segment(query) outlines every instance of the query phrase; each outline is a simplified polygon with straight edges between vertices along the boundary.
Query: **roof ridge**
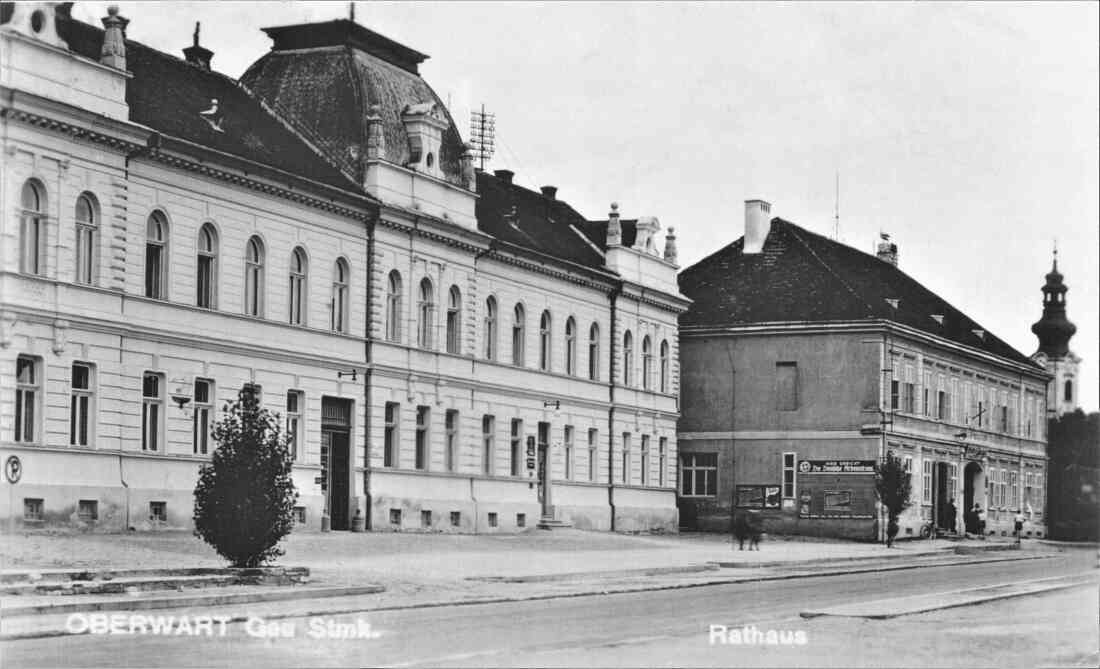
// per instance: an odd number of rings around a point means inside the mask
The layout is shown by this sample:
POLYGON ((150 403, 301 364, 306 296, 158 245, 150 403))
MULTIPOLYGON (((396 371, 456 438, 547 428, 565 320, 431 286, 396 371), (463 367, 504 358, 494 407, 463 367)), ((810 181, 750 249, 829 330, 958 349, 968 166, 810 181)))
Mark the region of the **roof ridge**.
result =
POLYGON ((817 261, 858 300, 868 307, 871 316, 876 316, 876 311, 863 295, 858 292, 833 269, 825 260, 820 257, 810 245, 798 232, 801 228, 793 223, 777 217, 775 220, 787 226, 794 237, 810 254, 817 261))

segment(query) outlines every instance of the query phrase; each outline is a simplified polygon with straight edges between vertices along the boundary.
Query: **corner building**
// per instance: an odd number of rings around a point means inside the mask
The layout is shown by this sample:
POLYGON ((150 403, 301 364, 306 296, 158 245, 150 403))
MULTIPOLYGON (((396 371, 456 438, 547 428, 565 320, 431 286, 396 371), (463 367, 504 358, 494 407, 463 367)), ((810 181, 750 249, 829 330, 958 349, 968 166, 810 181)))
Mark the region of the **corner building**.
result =
POLYGON ((236 82, 210 69, 214 54, 196 42, 179 59, 124 38, 125 20, 112 11, 101 29, 70 18, 66 5, 19 3, 0 14, 3 162, 0 191, 4 245, 0 282, 0 456, 20 459, 22 476, 2 502, 8 525, 151 529, 189 526, 196 470, 215 448, 208 431, 224 403, 246 388, 281 415, 291 437, 302 528, 349 529, 360 515, 369 529, 508 532, 539 524, 622 530, 676 530, 677 317, 689 304, 676 287, 675 239, 670 230, 659 253, 655 218, 586 220, 547 187, 534 191, 515 184, 511 172, 477 172, 448 111, 417 71, 425 56, 348 20, 266 29, 274 46, 236 82))
POLYGON ((744 236, 680 273, 680 289, 694 302, 681 319, 684 410, 679 429, 681 468, 679 499, 681 524, 692 529, 726 531, 732 515, 759 511, 769 532, 874 539, 884 536, 885 524, 874 490, 874 467, 889 451, 902 458, 911 475, 913 505, 899 518, 900 538, 918 536, 927 523, 943 534, 977 532, 967 511, 976 503, 988 510, 987 532, 1011 536, 1017 508, 1026 515, 1025 536, 1045 536, 1047 372, 898 268, 898 246, 884 239, 875 257, 770 215, 771 204, 757 200, 746 202, 744 236))

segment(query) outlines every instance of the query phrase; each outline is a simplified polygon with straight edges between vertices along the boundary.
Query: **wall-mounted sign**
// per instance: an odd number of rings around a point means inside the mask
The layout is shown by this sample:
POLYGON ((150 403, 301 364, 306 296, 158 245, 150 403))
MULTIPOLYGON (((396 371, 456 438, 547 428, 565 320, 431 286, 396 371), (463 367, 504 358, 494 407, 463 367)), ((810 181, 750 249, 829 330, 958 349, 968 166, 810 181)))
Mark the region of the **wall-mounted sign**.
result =
POLYGON ((18 483, 21 478, 22 472, 22 467, 20 457, 12 455, 6 459, 4 469, 5 476, 7 481, 12 484, 18 483))
POLYGON ((780 485, 737 485, 736 490, 736 506, 742 508, 780 508, 780 485))
POLYGON ((873 474, 876 463, 876 460, 800 460, 798 467, 800 474, 873 474))

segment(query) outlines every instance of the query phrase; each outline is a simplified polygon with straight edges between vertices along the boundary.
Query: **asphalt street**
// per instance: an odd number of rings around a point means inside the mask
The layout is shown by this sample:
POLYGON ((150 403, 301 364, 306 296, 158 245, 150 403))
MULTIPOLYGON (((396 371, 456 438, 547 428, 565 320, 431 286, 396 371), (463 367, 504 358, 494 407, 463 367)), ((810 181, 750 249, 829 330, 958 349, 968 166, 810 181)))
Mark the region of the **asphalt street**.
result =
MULTIPOLYGON (((1047 559, 724 585, 661 591, 483 605, 449 606, 343 615, 315 620, 303 619, 230 624, 222 637, 215 626, 213 636, 101 634, 6 642, 0 645, 0 659, 5 667, 148 666, 441 666, 466 665, 529 666, 545 664, 657 665, 705 664, 732 665, 729 647, 708 645, 709 626, 719 624, 732 628, 754 624, 758 629, 801 630, 810 636, 810 642, 789 660, 794 666, 815 666, 822 657, 814 652, 815 621, 803 621, 797 614, 811 605, 815 607, 1074 574, 1095 573, 1097 552, 1075 550, 1047 559), (331 634, 366 634, 366 638, 314 638, 318 630, 331 634), (252 636, 263 631, 278 635, 275 639, 252 636), (690 661, 683 653, 691 648, 690 661)), ((937 641, 932 628, 915 625, 904 633, 913 644, 934 647, 937 641)), ((831 642, 831 652, 859 654, 861 640, 856 636, 840 645, 831 642)), ((763 656, 762 664, 788 662, 776 656, 763 656)), ((983 655, 970 664, 991 665, 991 656, 983 655)), ((1095 620, 1095 607, 1080 613, 1095 620)), ((855 621, 838 626, 865 629, 855 621)), ((837 618, 824 625, 835 631, 837 618)))

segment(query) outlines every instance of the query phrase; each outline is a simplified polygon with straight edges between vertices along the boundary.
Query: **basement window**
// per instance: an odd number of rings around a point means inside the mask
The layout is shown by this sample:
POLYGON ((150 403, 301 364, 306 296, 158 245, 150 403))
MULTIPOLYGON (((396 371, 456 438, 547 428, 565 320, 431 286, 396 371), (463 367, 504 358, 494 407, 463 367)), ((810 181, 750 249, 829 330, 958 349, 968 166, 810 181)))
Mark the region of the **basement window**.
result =
POLYGON ((421 510, 421 524, 422 528, 430 528, 432 524, 432 510, 421 510))
POLYGON ((456 527, 460 526, 461 522, 461 513, 457 511, 452 511, 450 514, 450 521, 451 525, 456 527))
POLYGON ((43 521, 43 514, 44 500, 40 498, 24 498, 23 502, 24 508, 24 512, 23 517, 24 521, 39 522, 43 521))
POLYGON ((516 525, 521 528, 526 527, 526 514, 522 513, 517 513, 516 518, 516 525))
POLYGON ((390 509, 389 516, 390 524, 400 526, 402 522, 402 511, 399 509, 390 509))
POLYGON ((151 501, 149 505, 150 509, 150 520, 156 522, 167 522, 166 502, 162 501, 151 501))
POLYGON ((98 501, 94 500, 80 500, 78 506, 78 518, 84 522, 92 522, 98 520, 98 501))
POLYGON ((489 527, 493 527, 494 528, 498 526, 498 514, 494 512, 490 512, 488 515, 488 523, 489 527))

